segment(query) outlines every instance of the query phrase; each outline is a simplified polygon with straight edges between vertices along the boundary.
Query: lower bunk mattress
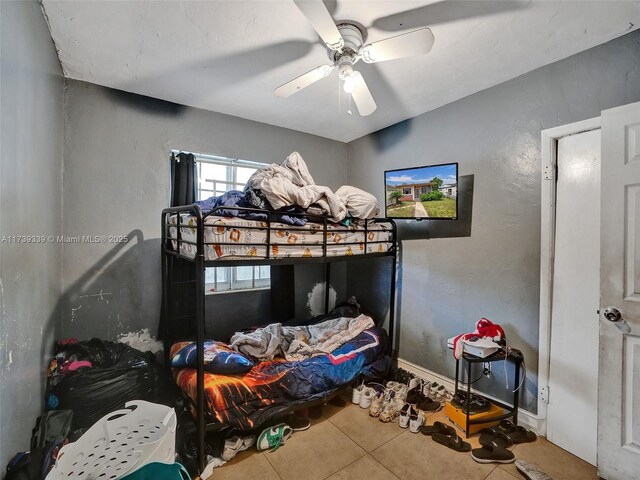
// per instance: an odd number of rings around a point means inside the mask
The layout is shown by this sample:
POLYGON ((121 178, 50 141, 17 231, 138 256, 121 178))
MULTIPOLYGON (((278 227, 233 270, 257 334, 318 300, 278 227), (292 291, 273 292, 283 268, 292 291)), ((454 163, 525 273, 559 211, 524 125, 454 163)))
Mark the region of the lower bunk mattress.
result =
MULTIPOLYGON (((324 228, 323 224, 309 222, 304 226, 294 226, 282 223, 272 222, 270 230, 267 222, 234 217, 207 216, 204 223, 205 260, 243 259, 267 258, 267 252, 272 259, 292 257, 323 257, 323 246, 324 228)), ((388 222, 377 222, 358 220, 347 226, 327 224, 327 256, 346 256, 388 252, 392 245, 392 224, 388 222)), ((195 216, 181 213, 180 218, 180 254, 189 259, 195 258, 197 236, 195 216)), ((178 216, 174 214, 169 217, 168 222, 170 224, 169 233, 174 249, 177 249, 178 216)))
MULTIPOLYGON (((292 362, 280 358, 259 363, 244 375, 222 375, 205 372, 205 390, 206 400, 205 409, 208 414, 208 420, 243 430, 251 430, 274 418, 278 417, 299 405, 328 396, 338 388, 351 382, 361 375, 368 378, 382 377, 389 373, 392 366, 391 358, 388 354, 387 333, 382 328, 374 327, 363 332, 331 353, 317 356, 302 361, 292 362)), ((195 402, 197 398, 197 374, 195 368, 173 369, 174 378, 182 390, 195 402)), ((171 356, 179 349, 173 346, 171 356)))

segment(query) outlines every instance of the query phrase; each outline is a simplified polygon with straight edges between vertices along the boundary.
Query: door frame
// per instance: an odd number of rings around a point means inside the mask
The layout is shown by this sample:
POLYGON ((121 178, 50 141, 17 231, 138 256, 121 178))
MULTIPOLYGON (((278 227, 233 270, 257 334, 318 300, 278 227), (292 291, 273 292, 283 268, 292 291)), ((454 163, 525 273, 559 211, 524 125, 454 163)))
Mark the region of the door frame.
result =
POLYGON ((537 414, 538 418, 538 433, 545 437, 547 433, 547 411, 549 386, 551 331, 553 282, 555 250, 557 155, 557 148, 558 140, 564 137, 599 129, 601 125, 601 117, 597 117, 585 120, 544 130, 541 133, 541 235, 539 341, 537 414))

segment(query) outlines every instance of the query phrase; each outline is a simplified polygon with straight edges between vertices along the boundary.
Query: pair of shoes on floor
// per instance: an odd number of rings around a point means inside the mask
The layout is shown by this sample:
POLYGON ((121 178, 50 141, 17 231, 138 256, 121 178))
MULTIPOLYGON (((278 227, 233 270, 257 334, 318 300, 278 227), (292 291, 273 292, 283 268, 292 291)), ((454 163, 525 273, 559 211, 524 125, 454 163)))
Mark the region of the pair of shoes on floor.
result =
POLYGON ((469 409, 469 414, 473 415, 491 410, 491 403, 483 397, 475 394, 470 394, 467 402, 467 393, 463 391, 458 391, 453 396, 451 400, 452 406, 463 411, 466 414, 469 409))
POLYGON ((514 425, 513 423, 507 420, 502 420, 498 426, 489 428, 483 429, 480 436, 479 441, 482 447, 478 449, 473 449, 471 455, 476 462, 483 463, 511 463, 515 461, 515 454, 507 449, 514 444, 527 443, 535 441, 538 437, 532 432, 527 430, 523 427, 514 425))
POLYGON ((455 451, 460 452, 467 452, 471 451, 471 445, 460 438, 454 428, 441 422, 437 421, 432 425, 425 425, 420 428, 420 432, 427 436, 431 436, 434 441, 455 451))
POLYGON ((288 439, 292 436, 293 430, 290 426, 284 423, 282 423, 266 429, 261 432, 257 439, 256 444, 257 449, 261 451, 264 450, 276 451, 281 446, 285 444, 288 439))
POLYGON ((537 440, 537 437, 535 433, 521 426, 517 426, 508 420, 502 420, 497 426, 483 429, 480 433, 480 444, 488 443, 492 440, 495 439, 504 446, 508 447, 515 444, 529 443, 537 440))
POLYGON ((421 410, 424 414, 428 414, 433 413, 439 411, 442 407, 442 403, 437 401, 432 400, 422 393, 422 391, 418 388, 409 391, 407 395, 406 402, 415 406, 419 410, 421 410))
POLYGON ((235 457, 239 452, 246 450, 252 446, 256 441, 256 435, 242 437, 238 436, 234 436, 230 438, 225 440, 222 453, 220 458, 225 461, 229 461, 235 457))
POLYGON ((399 413, 405 403, 400 393, 392 388, 386 388, 383 395, 379 395, 374 401, 369 411, 370 416, 380 418, 378 419, 384 423, 388 423, 394 420, 399 413))
POLYGON ((447 390, 445 386, 437 383, 438 382, 431 382, 423 388, 423 394, 429 398, 434 401, 438 401, 442 403, 446 401, 451 398, 451 394, 447 390))
POLYGON ((400 411, 399 416, 399 426, 402 428, 409 428, 409 431, 413 433, 417 433, 420 431, 420 427, 425 423, 425 417, 423 412, 417 409, 413 405, 406 403, 400 411))
POLYGON ((394 372, 394 380, 399 383, 407 385, 410 384, 408 383, 417 377, 412 373, 408 371, 401 368, 397 368, 394 372))
POLYGON ((371 405, 372 401, 375 395, 375 391, 373 388, 366 385, 363 383, 353 388, 352 395, 352 404, 358 404, 361 408, 368 409, 371 405))

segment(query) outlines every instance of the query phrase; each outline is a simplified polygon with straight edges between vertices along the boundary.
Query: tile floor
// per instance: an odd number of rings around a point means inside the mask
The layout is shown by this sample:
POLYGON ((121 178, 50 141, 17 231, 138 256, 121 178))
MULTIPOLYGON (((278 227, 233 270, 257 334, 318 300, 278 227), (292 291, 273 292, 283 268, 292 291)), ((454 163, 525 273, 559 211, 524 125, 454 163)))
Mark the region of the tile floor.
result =
MULTIPOLYGON (((323 417, 313 421, 309 430, 295 433, 285 445, 276 451, 262 453, 253 449, 239 454, 230 462, 215 470, 211 480, 397 480, 506 480, 523 479, 513 464, 507 465, 485 465, 474 462, 469 453, 458 453, 436 443, 422 434, 414 434, 398 427, 397 423, 385 424, 368 416, 368 411, 348 402, 347 406, 341 408, 328 405, 323 408, 323 417)), ((512 448, 517 457, 535 463, 556 480, 597 480, 596 468, 541 438, 534 443, 518 445, 512 448)), ((427 418, 428 425, 437 420, 446 421, 443 413, 439 412, 427 418)), ((471 437, 470 442, 475 449, 478 445, 477 436, 471 437)))

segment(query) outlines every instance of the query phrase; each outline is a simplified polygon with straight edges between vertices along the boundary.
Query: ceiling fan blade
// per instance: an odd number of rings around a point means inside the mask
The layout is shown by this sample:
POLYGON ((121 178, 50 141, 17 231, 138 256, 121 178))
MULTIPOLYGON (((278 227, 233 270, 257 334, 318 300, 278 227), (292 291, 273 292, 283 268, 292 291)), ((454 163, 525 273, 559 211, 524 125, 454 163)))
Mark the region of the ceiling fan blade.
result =
POLYGON ((322 39, 329 49, 338 51, 342 49, 344 41, 334 21, 322 0, 294 0, 294 2, 304 15, 322 39))
POLYGON ((286 98, 292 95, 298 91, 309 86, 327 76, 331 73, 334 67, 329 65, 322 65, 280 86, 273 91, 279 97, 286 98))
POLYGON ((377 19, 370 26, 385 31, 400 31, 422 27, 427 25, 431 26, 469 19, 501 14, 516 10, 530 8, 529 2, 520 0, 448 0, 439 1, 377 19))
POLYGON ((363 47, 360 53, 363 60, 367 63, 371 63, 384 61, 418 55, 423 55, 429 53, 434 43, 434 38, 433 34, 429 28, 424 28, 403 34, 372 43, 363 47))
POLYGON ((368 116, 376 110, 377 106, 367 85, 363 77, 360 72, 354 71, 353 74, 353 89, 351 93, 352 97, 360 115, 363 116, 368 116))

